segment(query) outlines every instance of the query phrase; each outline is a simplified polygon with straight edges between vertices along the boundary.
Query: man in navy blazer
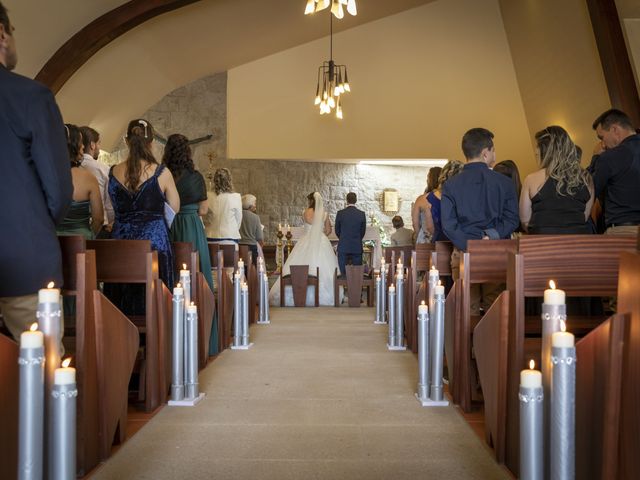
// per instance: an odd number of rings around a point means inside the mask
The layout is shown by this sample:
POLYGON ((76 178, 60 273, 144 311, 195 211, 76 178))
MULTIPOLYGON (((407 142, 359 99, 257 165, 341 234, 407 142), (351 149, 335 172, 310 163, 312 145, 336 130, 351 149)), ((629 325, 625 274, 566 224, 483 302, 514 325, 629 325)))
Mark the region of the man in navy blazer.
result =
POLYGON ((345 265, 348 258, 350 258, 353 265, 362 265, 362 242, 366 229, 366 217, 364 212, 356 208, 357 197, 354 192, 349 192, 346 197, 347 207, 337 212, 335 224, 335 230, 336 234, 339 239, 337 250, 338 254, 338 261, 341 274, 344 276, 346 273, 345 265))
POLYGON ((61 254, 55 227, 64 217, 72 198, 73 190, 64 124, 52 93, 42 84, 11 72, 16 67, 17 55, 14 32, 5 7, 0 2, 0 308, 5 324, 15 339, 32 323, 36 321, 37 292, 52 280, 58 287, 62 286, 61 254))

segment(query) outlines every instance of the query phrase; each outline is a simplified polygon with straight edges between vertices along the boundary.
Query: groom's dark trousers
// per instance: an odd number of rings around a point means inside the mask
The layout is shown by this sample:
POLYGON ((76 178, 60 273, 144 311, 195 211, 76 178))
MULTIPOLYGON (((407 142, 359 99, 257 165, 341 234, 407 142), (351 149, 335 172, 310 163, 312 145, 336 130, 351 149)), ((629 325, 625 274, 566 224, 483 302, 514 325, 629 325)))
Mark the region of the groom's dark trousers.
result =
POLYGON ((352 265, 362 265, 362 240, 366 231, 366 218, 365 213, 351 204, 344 209, 339 211, 336 216, 335 228, 336 234, 339 239, 337 250, 339 267, 342 275, 346 274, 345 263, 350 256, 352 265))

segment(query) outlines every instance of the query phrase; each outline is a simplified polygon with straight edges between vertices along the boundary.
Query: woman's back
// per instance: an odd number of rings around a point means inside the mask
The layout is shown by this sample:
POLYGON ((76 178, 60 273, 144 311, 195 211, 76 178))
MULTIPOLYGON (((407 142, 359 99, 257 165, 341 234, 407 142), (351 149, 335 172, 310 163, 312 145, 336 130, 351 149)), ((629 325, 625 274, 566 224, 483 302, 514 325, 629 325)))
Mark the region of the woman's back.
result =
POLYGON ((528 227, 529 234, 576 234, 591 233, 591 229, 586 222, 585 209, 591 197, 590 191, 586 185, 581 185, 573 195, 562 195, 557 192, 557 182, 554 178, 548 177, 540 189, 531 199, 531 217, 528 227))

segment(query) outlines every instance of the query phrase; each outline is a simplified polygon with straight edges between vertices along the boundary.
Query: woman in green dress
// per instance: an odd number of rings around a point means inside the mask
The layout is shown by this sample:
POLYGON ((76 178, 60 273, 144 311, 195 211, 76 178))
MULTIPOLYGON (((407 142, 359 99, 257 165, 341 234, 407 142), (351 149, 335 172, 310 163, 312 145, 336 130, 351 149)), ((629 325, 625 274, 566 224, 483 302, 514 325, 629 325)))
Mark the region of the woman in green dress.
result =
POLYGON ((73 200, 65 218, 56 228, 58 235, 80 235, 91 240, 103 225, 103 207, 98 182, 92 173, 80 167, 83 157, 83 145, 81 131, 76 125, 66 124, 67 144, 71 168, 73 187, 73 200))
MULTIPOLYGON (((182 134, 173 134, 168 137, 164 152, 163 162, 171 172, 174 178, 180 199, 181 208, 174 218, 170 231, 170 237, 172 241, 181 242, 190 242, 199 253, 200 269, 213 292, 213 283, 208 245, 201 216, 205 215, 208 210, 206 185, 203 176, 195 169, 188 139, 182 134)), ((214 313, 213 323, 209 346, 209 355, 216 355, 218 350, 217 320, 214 313)))

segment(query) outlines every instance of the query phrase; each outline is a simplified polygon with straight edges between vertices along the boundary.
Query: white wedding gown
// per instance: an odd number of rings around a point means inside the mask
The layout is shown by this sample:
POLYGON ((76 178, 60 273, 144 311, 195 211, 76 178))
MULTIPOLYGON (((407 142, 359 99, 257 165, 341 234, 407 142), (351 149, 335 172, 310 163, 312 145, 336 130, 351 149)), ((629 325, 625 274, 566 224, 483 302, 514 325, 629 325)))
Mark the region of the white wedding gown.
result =
MULTIPOLYGON (((338 265, 337 257, 329 240, 323 231, 324 227, 325 212, 321 195, 315 192, 315 208, 313 224, 304 223, 305 232, 302 238, 296 243, 283 267, 284 276, 290 274, 290 265, 309 265, 309 274, 315 275, 317 266, 319 270, 319 305, 334 306, 334 273, 338 265)), ((269 304, 275 306, 280 306, 280 277, 269 291, 269 304)), ((315 306, 315 295, 314 286, 309 286, 307 290, 306 306, 315 306)), ((293 300, 292 287, 288 284, 285 288, 285 306, 294 306, 293 300)), ((339 302, 342 302, 343 290, 340 286, 339 297, 339 302)))

